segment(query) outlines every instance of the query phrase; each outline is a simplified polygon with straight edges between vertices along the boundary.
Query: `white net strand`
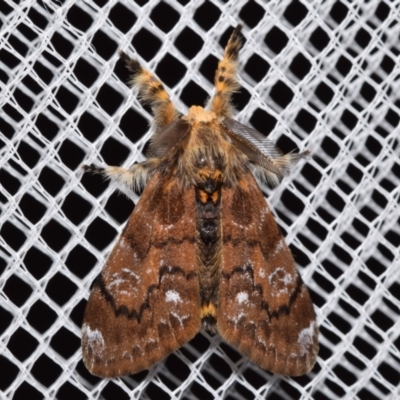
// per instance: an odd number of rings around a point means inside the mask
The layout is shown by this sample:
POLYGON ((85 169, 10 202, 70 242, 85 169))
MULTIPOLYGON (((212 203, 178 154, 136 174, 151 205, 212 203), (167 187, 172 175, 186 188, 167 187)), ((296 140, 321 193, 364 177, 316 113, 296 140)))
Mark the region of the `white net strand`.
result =
MULTIPOLYGON (((310 2, 303 0, 247 1, 161 0, 17 1, 6 0, 0 3, 0 180, 0 271, 1 275, 0 328, 0 398, 18 399, 155 399, 392 399, 400 399, 400 205, 399 96, 400 1, 338 1, 310 2), (133 202, 98 177, 82 175, 81 163, 128 165, 141 161, 152 130, 147 126, 152 117, 126 85, 128 74, 116 55, 119 48, 137 57, 164 82, 178 109, 185 112, 191 104, 203 104, 212 91, 214 71, 232 28, 240 21, 244 23, 244 42, 239 69, 242 92, 235 97, 239 121, 260 130, 286 151, 311 148, 313 157, 301 164, 275 190, 263 189, 291 248, 303 278, 311 292, 318 317, 321 349, 316 367, 307 376, 291 379, 263 371, 221 340, 202 331, 190 343, 147 372, 119 379, 104 380, 91 376, 82 364, 80 343, 82 317, 91 284, 99 272, 133 208, 133 202)), ((134 202, 139 197, 128 194, 134 202)))

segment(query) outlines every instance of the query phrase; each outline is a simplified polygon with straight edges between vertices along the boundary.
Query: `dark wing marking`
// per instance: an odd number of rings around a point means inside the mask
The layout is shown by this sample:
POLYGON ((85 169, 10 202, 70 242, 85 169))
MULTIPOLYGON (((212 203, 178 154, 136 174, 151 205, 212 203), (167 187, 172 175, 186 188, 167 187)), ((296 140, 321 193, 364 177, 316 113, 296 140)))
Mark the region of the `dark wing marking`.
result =
POLYGON ((217 321, 218 331, 226 341, 236 347, 253 362, 271 372, 295 376, 308 372, 314 365, 318 350, 318 329, 310 296, 297 271, 291 254, 268 206, 252 175, 244 174, 236 187, 222 189, 222 202, 221 217, 223 233, 222 260, 217 321))
POLYGON ((82 345, 84 362, 91 373, 101 377, 120 376, 139 372, 159 361, 191 339, 201 328, 199 286, 196 269, 195 232, 195 203, 194 190, 181 191, 175 178, 163 179, 158 172, 150 181, 146 187, 125 228, 95 284, 90 296, 85 313, 82 331, 82 345))

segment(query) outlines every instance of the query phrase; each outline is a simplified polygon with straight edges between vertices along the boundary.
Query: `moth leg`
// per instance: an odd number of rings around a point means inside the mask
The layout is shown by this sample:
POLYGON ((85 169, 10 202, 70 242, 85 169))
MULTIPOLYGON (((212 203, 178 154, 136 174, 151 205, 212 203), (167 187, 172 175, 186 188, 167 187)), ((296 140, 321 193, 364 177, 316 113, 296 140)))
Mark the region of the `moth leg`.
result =
POLYGON ((160 159, 153 158, 127 168, 115 166, 98 167, 92 164, 90 165, 82 165, 83 170, 90 173, 102 175, 105 179, 123 186, 131 190, 139 190, 145 186, 149 179, 153 176, 160 164, 160 159))
POLYGON ((154 124, 156 128, 161 128, 176 120, 179 115, 175 109, 170 98, 163 85, 151 72, 143 68, 137 60, 131 58, 121 50, 119 52, 120 57, 125 63, 127 68, 131 74, 131 79, 128 83, 133 87, 137 87, 139 91, 139 96, 142 101, 150 105, 154 116, 154 124))
POLYGON ((233 107, 231 103, 231 98, 234 92, 238 90, 240 86, 237 77, 237 63, 239 51, 242 45, 240 38, 240 32, 243 25, 239 24, 232 33, 225 49, 223 58, 219 61, 217 70, 215 76, 215 84, 216 92, 209 103, 209 108, 216 113, 217 117, 231 117, 233 112, 233 107))

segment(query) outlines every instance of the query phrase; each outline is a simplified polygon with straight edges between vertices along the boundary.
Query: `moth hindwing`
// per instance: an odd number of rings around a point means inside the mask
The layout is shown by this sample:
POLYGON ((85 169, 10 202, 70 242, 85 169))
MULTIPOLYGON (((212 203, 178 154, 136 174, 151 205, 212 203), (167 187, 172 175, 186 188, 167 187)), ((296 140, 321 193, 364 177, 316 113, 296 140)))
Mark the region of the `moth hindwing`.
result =
POLYGON ((82 346, 84 363, 92 374, 102 377, 113 377, 136 373, 150 367, 193 338, 202 327, 212 334, 218 333, 227 341, 260 367, 275 373, 297 376, 308 372, 315 365, 318 349, 318 328, 310 296, 295 267, 294 260, 253 176, 276 185, 297 161, 307 156, 308 152, 283 154, 274 144, 253 129, 239 123, 232 118, 231 96, 239 87, 236 73, 238 53, 241 46, 239 25, 232 33, 215 75, 216 92, 206 107, 192 106, 185 117, 176 111, 161 82, 135 60, 120 52, 131 74, 131 84, 138 89, 140 98, 151 106, 154 117, 154 131, 147 160, 129 168, 84 166, 86 171, 100 174, 133 190, 144 186, 142 195, 92 289, 85 312, 82 330, 82 346))

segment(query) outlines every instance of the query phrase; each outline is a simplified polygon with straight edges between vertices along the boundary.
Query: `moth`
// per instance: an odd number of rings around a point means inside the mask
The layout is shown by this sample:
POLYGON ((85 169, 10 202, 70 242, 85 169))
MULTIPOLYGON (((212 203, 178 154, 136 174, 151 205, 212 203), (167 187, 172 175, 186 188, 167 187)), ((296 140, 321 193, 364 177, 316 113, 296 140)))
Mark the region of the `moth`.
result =
POLYGON ((206 107, 192 106, 186 116, 177 112, 161 82, 151 73, 121 51, 120 55, 131 74, 130 84, 138 89, 141 100, 150 104, 154 117, 154 132, 149 146, 148 159, 129 168, 84 166, 85 171, 99 174, 132 190, 145 189, 92 289, 85 312, 82 330, 83 361, 91 373, 100 377, 114 377, 137 373, 150 367, 192 339, 202 327, 211 334, 219 333, 222 338, 263 369, 285 375, 297 376, 309 372, 316 360, 318 349, 318 330, 315 313, 308 291, 295 267, 293 258, 255 179, 277 185, 297 162, 307 156, 309 152, 285 154, 259 132, 233 119, 232 95, 239 87, 237 76, 238 53, 241 47, 241 25, 237 25, 230 37, 215 75, 215 92, 206 107))

